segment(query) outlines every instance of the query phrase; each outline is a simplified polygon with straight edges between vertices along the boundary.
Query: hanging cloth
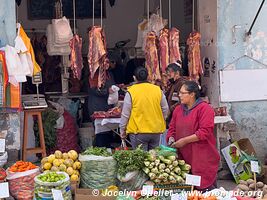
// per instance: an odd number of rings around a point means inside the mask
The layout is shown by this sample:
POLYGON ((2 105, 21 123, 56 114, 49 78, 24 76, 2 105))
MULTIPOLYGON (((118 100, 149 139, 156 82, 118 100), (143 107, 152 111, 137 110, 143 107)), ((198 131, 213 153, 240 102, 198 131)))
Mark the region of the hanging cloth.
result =
POLYGON ((1 79, 2 89, 2 106, 6 106, 6 93, 8 82, 8 74, 7 70, 5 57, 5 53, 4 51, 0 51, 0 55, 1 69, 1 75, 2 75, 1 77, 2 81, 1 79))
POLYGON ((20 89, 20 85, 15 86, 9 83, 7 87, 6 98, 6 107, 17 109, 20 109, 21 107, 21 98, 20 89))
POLYGON ((23 41, 27 49, 27 52, 30 53, 32 62, 33 64, 33 75, 34 75, 39 72, 41 71, 41 67, 38 64, 35 59, 35 56, 33 48, 31 44, 30 40, 22 27, 23 26, 20 26, 19 31, 19 35, 23 41))
POLYGON ((22 107, 21 106, 20 101, 21 103, 20 87, 19 85, 15 86, 9 83, 8 82, 8 74, 6 62, 5 57, 5 53, 4 51, 0 51, 0 60, 2 67, 2 75, 3 97, 2 95, 3 101, 3 107, 18 108, 22 107))
POLYGON ((9 78, 9 82, 14 85, 18 85, 21 82, 26 82, 26 76, 24 71, 23 70, 21 62, 18 54, 16 49, 14 47, 7 45, 1 49, 5 51, 5 56, 7 68, 9 78))
POLYGON ((20 59, 21 65, 21 67, 24 72, 26 76, 32 76, 33 72, 33 68, 34 68, 30 53, 28 51, 23 40, 22 39, 19 34, 20 26, 20 24, 17 24, 18 28, 18 34, 16 38, 15 39, 15 48, 17 51, 20 59))

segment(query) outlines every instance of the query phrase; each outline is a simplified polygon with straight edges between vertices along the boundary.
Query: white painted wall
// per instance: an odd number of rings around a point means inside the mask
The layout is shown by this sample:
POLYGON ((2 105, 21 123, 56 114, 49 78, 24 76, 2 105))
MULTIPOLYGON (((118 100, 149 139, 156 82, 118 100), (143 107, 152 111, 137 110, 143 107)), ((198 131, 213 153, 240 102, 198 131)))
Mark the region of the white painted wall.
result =
MULTIPOLYGON (((108 47, 114 47, 115 42, 122 40, 131 39, 129 46, 134 46, 136 41, 137 35, 137 28, 138 24, 142 21, 144 13, 146 10, 146 0, 116 0, 115 5, 116 6, 110 7, 108 0, 106 2, 106 17, 103 21, 103 25, 106 34, 108 47)), ((184 9, 183 0, 172 0, 172 21, 173 26, 177 27, 181 32, 181 41, 184 42, 191 29, 191 24, 184 24, 184 9)), ((21 23, 25 29, 29 29, 33 28, 38 29, 45 29, 50 20, 28 20, 27 13, 27 0, 21 2, 21 4, 18 10, 18 18, 21 23)), ((88 52, 87 51, 88 41, 86 32, 88 27, 92 25, 92 19, 87 19, 81 20, 77 20, 77 24, 79 32, 83 39, 84 43, 84 53, 88 52)), ((162 0, 163 17, 168 19, 168 0, 162 0)), ((150 0, 150 10, 153 11, 159 4, 159 0, 150 0)), ((100 20, 96 19, 96 24, 100 24, 100 20)))

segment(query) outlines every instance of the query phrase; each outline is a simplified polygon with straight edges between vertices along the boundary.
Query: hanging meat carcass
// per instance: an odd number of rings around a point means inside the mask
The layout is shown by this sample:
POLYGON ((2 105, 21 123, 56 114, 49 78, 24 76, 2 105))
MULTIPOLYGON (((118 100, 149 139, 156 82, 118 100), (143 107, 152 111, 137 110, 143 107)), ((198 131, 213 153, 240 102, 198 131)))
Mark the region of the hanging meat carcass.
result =
POLYGON ((106 70, 107 70, 109 66, 107 56, 105 35, 102 28, 98 26, 93 26, 91 30, 89 32, 89 44, 88 61, 90 73, 90 79, 93 79, 95 73, 99 68, 98 84, 98 88, 99 88, 105 84, 106 78, 106 70))
POLYGON ((81 79, 81 73, 83 66, 82 49, 82 38, 77 35, 73 35, 75 36, 70 40, 71 56, 71 69, 73 72, 73 74, 74 78, 81 79))
POLYGON ((167 83, 168 81, 166 73, 166 69, 169 63, 169 30, 164 28, 160 31, 159 40, 159 57, 160 61, 161 77, 162 85, 163 87, 167 87, 167 83))
POLYGON ((159 47, 160 61, 160 65, 162 73, 165 73, 167 67, 169 63, 169 47, 168 43, 169 31, 168 29, 163 29, 160 31, 159 40, 159 47))
POLYGON ((175 28, 171 28, 169 31, 169 59, 170 63, 173 63, 179 61, 177 60, 181 61, 181 57, 179 47, 179 34, 180 34, 179 30, 175 28))
POLYGON ((198 81, 201 74, 203 74, 203 70, 201 61, 200 50, 200 40, 201 36, 199 32, 194 32, 190 33, 188 40, 187 38, 188 52, 188 60, 189 62, 188 67, 189 71, 189 75, 192 80, 198 81))
POLYGON ((148 71, 148 80, 154 83, 158 80, 162 79, 161 78, 159 67, 159 60, 157 48, 156 41, 157 37, 155 32, 152 31, 147 34, 146 39, 145 52, 146 64, 145 64, 148 71))

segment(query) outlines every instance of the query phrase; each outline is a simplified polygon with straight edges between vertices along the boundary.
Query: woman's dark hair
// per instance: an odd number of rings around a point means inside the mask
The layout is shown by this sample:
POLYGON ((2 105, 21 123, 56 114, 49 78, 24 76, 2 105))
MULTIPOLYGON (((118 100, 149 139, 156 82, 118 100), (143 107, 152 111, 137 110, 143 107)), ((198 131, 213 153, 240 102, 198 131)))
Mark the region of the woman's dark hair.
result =
POLYGON ((195 97, 197 100, 200 96, 200 89, 198 84, 194 81, 185 81, 183 85, 184 85, 187 91, 191 93, 195 93, 195 97))
POLYGON ((148 73, 147 69, 144 67, 137 67, 134 72, 135 78, 136 76, 137 81, 147 81, 148 73))
POLYGON ((168 65, 166 69, 166 71, 168 71, 172 70, 174 72, 178 72, 180 76, 183 76, 183 70, 180 66, 175 63, 172 63, 168 65))

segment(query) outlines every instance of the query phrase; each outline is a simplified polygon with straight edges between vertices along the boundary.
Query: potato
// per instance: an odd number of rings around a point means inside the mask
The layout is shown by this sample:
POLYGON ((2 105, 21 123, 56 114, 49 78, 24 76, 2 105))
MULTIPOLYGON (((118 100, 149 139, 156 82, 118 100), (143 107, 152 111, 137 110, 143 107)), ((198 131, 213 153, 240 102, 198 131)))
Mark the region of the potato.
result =
POLYGON ((254 190, 256 185, 255 183, 251 183, 249 186, 250 189, 254 190))
POLYGON ((243 191, 248 191, 249 189, 249 187, 248 186, 243 184, 239 184, 237 187, 243 191))
POLYGON ((267 189, 267 185, 265 184, 263 187, 263 189, 267 189))
POLYGON ((253 179, 248 179, 247 182, 249 186, 251 184, 255 182, 254 181, 253 179))
POLYGON ((267 195, 267 188, 263 188, 263 195, 267 195))
POLYGON ((239 184, 247 185, 248 187, 248 185, 247 181, 241 180, 240 179, 239 184))
POLYGON ((256 184, 257 188, 263 188, 264 184, 263 182, 257 182, 256 184))

